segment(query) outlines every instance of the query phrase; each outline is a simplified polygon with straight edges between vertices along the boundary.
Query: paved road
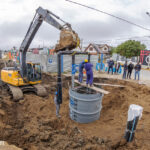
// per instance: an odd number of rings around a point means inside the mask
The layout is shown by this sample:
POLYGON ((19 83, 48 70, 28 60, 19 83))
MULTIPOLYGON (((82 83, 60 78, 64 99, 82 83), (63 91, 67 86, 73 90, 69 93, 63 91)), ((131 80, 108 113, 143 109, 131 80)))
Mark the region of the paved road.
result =
POLYGON ((146 70, 141 70, 141 77, 140 75, 141 79, 142 80, 150 80, 150 71, 146 70))
MULTIPOLYGON (((145 80, 149 80, 150 81, 150 71, 147 70, 141 70, 141 72, 140 72, 140 80, 144 80, 145 81, 145 80)), ((120 79, 122 79, 122 74, 121 75, 111 75, 111 73, 108 75, 111 76, 113 78, 114 77, 114 78, 118 78, 118 79, 120 78, 120 79)), ((135 71, 133 69, 132 76, 131 77, 132 79, 134 79, 135 71)), ((98 73, 98 71, 96 71, 98 73)), ((108 74, 106 73, 106 74, 108 74)), ((107 75, 106 75, 107 76, 107 75)))

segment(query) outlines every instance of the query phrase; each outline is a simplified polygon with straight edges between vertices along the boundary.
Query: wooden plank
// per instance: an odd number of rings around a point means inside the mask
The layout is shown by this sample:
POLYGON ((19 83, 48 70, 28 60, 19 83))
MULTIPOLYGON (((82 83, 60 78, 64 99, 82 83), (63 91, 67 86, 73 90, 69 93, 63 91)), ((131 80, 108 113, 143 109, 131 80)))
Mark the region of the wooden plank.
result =
POLYGON ((71 74, 63 74, 63 76, 70 77, 71 77, 71 74))
MULTIPOLYGON (((91 86, 93 87, 89 87, 87 88, 92 89, 98 92, 105 94, 107 94, 111 93, 103 89, 97 87, 91 86)), ((84 83, 81 83, 76 80, 74 80, 74 82, 79 84, 85 87, 86 87, 88 86, 84 83)))
POLYGON ((83 87, 81 85, 79 86, 74 87, 74 89, 77 89, 83 87))
POLYGON ((126 87, 122 85, 115 85, 111 84, 99 83, 94 83, 94 85, 109 86, 116 87, 126 87))

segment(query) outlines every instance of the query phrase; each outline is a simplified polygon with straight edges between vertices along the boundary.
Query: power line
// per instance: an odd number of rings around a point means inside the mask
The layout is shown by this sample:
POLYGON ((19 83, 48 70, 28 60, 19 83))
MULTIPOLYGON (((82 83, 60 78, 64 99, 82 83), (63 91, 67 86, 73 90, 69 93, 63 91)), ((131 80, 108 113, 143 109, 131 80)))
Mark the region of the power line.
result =
MULTIPOLYGON (((122 43, 122 42, 127 41, 125 39, 119 40, 116 39, 112 40, 101 40, 97 41, 99 40, 95 41, 85 41, 83 42, 85 46, 86 45, 90 43, 104 44, 107 44, 112 46, 115 47, 122 43)), ((150 40, 139 40, 141 39, 137 40, 141 42, 144 44, 148 47, 150 47, 150 40)))
MULTIPOLYGON (((86 41, 82 42, 85 44, 92 43, 100 43, 98 44, 103 43, 104 44, 108 43, 115 44, 122 43, 123 41, 127 41, 125 40, 119 40, 121 41, 116 40, 110 41, 112 40, 101 40, 97 41, 86 41)), ((137 40, 144 43, 147 44, 145 45, 150 44, 150 40, 137 40)))
POLYGON ((65 0, 67 1, 81 6, 94 10, 99 12, 110 16, 125 22, 140 28, 145 30, 150 31, 150 29, 149 29, 137 24, 127 20, 120 17, 118 17, 114 15, 103 11, 89 6, 75 2, 70 0, 65 0))
MULTIPOLYGON (((138 39, 141 41, 150 41, 150 40, 139 39, 141 38, 150 38, 150 36, 134 36, 132 37, 118 37, 114 39, 107 39, 97 40, 91 41, 93 42, 109 42, 110 41, 111 43, 112 40, 114 41, 127 40, 125 39, 129 40, 134 39, 132 40, 137 39, 138 39)), ((84 43, 89 43, 90 41, 84 41, 84 43)))

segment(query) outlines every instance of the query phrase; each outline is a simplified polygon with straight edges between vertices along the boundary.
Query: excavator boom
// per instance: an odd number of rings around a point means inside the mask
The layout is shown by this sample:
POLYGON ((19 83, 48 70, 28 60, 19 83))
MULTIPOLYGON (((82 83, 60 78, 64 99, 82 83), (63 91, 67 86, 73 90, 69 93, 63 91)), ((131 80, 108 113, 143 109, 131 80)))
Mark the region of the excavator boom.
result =
POLYGON ((61 31, 59 43, 56 46, 56 52, 63 50, 65 50, 67 47, 70 51, 71 50, 76 47, 79 42, 79 39, 77 35, 72 29, 70 24, 61 19, 56 15, 50 11, 42 8, 43 7, 39 7, 36 11, 36 13, 31 23, 23 41, 21 44, 20 49, 20 69, 22 78, 26 78, 27 74, 26 61, 26 54, 29 47, 31 43, 34 38, 34 37, 42 23, 44 21, 61 31), (56 18, 66 24, 62 25, 57 21, 53 18, 56 18))

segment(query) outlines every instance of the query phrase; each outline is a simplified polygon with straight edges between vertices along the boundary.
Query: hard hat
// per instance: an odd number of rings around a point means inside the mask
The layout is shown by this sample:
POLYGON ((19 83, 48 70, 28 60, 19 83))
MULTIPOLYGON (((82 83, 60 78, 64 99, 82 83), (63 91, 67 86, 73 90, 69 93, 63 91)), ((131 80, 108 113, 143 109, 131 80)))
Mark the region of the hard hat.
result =
POLYGON ((86 63, 89 61, 86 59, 83 61, 86 63))
POLYGON ((56 95, 59 93, 56 91, 55 94, 56 95))

